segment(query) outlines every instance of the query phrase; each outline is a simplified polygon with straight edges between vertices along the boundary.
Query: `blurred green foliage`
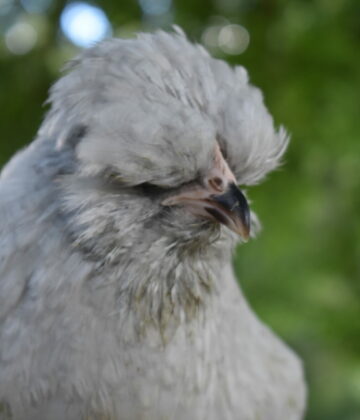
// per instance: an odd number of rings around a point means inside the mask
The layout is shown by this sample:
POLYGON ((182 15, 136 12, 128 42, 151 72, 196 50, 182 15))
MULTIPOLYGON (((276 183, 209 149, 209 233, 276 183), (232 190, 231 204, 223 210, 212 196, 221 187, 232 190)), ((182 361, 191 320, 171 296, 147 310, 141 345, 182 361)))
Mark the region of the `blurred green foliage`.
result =
MULTIPOLYGON (((227 55, 219 49, 212 52, 233 64, 242 64, 249 70, 251 81, 263 90, 266 102, 277 124, 284 124, 293 137, 283 166, 265 183, 248 191, 264 228, 258 239, 238 249, 235 259, 235 267, 242 287, 259 316, 292 346, 304 359, 309 387, 309 404, 307 420, 360 420, 360 143, 359 139, 360 47, 360 2, 356 0, 176 0, 167 16, 148 19, 135 1, 121 2, 106 0, 98 3, 108 15, 116 35, 127 36, 138 30, 148 30, 158 26, 168 28, 172 22, 182 26, 192 40, 201 41, 203 33, 209 26, 227 21, 245 27, 250 35, 250 45, 241 55, 227 55)), ((7 51, 3 36, 0 41, 0 94, 1 120, 0 164, 4 163, 15 150, 28 143, 35 135, 45 110, 42 106, 50 85, 59 75, 59 67, 78 51, 60 34, 59 17, 66 2, 56 1, 44 14, 27 15, 18 4, 10 16, 0 16, 0 29, 3 34, 17 17, 30 19, 38 30, 38 40, 34 49, 27 54, 16 56, 7 51)))

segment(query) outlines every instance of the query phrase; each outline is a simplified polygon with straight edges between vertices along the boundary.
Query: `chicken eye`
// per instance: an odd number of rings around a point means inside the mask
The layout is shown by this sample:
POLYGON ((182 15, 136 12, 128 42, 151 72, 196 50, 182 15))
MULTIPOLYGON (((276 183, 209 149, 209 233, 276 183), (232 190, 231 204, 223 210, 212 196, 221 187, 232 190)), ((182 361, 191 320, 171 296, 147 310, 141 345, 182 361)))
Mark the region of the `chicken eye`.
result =
POLYGON ((157 185, 148 182, 144 182, 135 187, 135 188, 140 190, 142 194, 146 195, 147 196, 153 196, 158 195, 165 192, 166 190, 166 188, 165 187, 161 187, 157 185))

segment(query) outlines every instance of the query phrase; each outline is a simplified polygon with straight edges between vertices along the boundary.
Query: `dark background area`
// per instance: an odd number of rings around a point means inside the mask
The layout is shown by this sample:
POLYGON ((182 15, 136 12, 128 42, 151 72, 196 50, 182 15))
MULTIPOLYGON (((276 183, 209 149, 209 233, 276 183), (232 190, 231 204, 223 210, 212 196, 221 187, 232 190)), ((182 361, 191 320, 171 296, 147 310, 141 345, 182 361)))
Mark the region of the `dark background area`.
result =
MULTIPOLYGON (((202 43, 215 55, 231 63, 244 65, 249 71, 251 82, 263 90, 266 103, 278 124, 283 124, 293 136, 283 167, 261 185, 250 189, 248 193, 264 227, 259 238, 239 248, 235 257, 235 267, 241 284, 251 304, 260 317, 300 354, 304 361, 309 387, 309 403, 307 420, 360 420, 360 141, 359 137, 360 119, 360 2, 356 0, 176 0, 148 0, 130 1, 104 0, 95 4, 97 13, 104 12, 105 32, 99 35, 133 36, 136 31, 146 31, 161 27, 168 30, 174 22, 182 27, 191 40, 202 43)), ((4 164, 15 151, 33 139, 47 108, 43 106, 50 86, 59 75, 63 64, 77 53, 76 36, 83 21, 62 21, 65 7, 71 7, 70 2, 51 0, 0 0, 0 166, 4 164), (66 32, 71 26, 73 38, 66 32)))

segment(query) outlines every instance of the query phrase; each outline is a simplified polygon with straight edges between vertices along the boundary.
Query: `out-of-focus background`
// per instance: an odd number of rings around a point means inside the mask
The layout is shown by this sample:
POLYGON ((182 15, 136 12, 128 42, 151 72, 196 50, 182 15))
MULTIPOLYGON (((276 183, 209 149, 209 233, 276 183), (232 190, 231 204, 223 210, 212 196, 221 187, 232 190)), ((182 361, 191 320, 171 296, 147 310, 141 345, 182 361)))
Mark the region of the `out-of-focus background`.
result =
POLYGON ((49 87, 59 75, 59 69, 82 48, 110 35, 130 37, 138 30, 169 29, 173 23, 181 26, 192 40, 202 43, 213 54, 231 63, 244 65, 249 71, 252 82, 263 90, 266 102, 277 124, 284 124, 293 136, 284 167, 272 175, 266 183, 250 189, 249 194, 264 227, 258 239, 238 249, 235 261, 236 270, 245 293, 258 314, 269 325, 301 355, 304 361, 309 385, 309 404, 307 420, 360 420, 360 125, 360 0, 126 0, 104 0, 96 2, 69 2, 57 0, 0 0, 0 166, 18 149, 33 139, 46 109, 43 105, 49 87))

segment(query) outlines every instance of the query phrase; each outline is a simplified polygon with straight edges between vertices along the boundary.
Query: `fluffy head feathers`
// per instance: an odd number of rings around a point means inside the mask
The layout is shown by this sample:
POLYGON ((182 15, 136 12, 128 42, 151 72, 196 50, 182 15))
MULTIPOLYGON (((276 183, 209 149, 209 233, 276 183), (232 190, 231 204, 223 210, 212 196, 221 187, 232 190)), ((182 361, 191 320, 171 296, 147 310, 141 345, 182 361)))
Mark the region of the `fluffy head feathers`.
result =
POLYGON ((86 51, 68 67, 69 72, 53 86, 49 101, 53 105, 40 131, 41 136, 57 138, 58 148, 66 147, 67 143, 73 141, 73 134, 77 127, 86 127, 86 134, 77 147, 77 155, 83 172, 94 175, 105 171, 115 174, 127 185, 135 185, 146 182, 163 187, 175 187, 183 183, 192 181, 207 170, 215 142, 218 142, 239 184, 255 184, 278 165, 287 143, 285 130, 275 131, 271 117, 264 106, 260 91, 249 84, 246 70, 239 66, 233 69, 222 61, 214 59, 200 46, 189 43, 181 31, 173 34, 158 32, 154 34, 142 34, 136 39, 127 40, 115 39, 106 41, 86 51))

